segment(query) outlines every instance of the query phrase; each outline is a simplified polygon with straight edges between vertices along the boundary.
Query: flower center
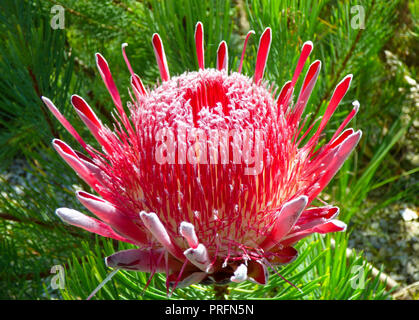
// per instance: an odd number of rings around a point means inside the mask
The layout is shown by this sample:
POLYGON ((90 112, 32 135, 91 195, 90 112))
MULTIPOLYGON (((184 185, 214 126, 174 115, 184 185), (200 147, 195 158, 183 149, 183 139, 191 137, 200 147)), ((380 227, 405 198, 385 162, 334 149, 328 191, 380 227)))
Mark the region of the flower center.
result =
POLYGON ((214 69, 205 69, 198 72, 188 72, 164 82, 145 96, 140 97, 131 112, 137 138, 130 143, 124 144, 123 157, 118 153, 113 156, 112 165, 114 172, 119 177, 113 183, 114 193, 123 200, 118 202, 135 216, 142 210, 156 213, 176 243, 181 247, 186 246, 178 231, 180 223, 184 221, 192 223, 195 227, 199 241, 205 245, 212 254, 216 252, 223 256, 242 256, 247 248, 256 248, 263 239, 274 219, 275 208, 279 207, 296 185, 293 181, 299 176, 288 177, 285 173, 293 161, 290 134, 285 126, 279 126, 278 113, 272 94, 262 85, 255 85, 252 79, 237 73, 228 74, 214 69))

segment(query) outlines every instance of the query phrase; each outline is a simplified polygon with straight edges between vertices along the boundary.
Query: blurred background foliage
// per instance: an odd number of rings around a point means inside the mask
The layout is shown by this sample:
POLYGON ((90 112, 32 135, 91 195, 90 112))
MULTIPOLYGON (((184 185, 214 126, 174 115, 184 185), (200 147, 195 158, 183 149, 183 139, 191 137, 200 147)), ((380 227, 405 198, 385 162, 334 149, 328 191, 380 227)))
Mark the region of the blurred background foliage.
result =
MULTIPOLYGON (((351 125, 363 131, 363 137, 357 149, 320 197, 341 207, 341 219, 349 223, 348 232, 342 235, 309 238, 300 245, 300 256, 296 262, 280 269, 280 274, 303 290, 300 292, 274 274, 268 286, 262 287, 249 283, 231 285, 228 299, 371 299, 418 298, 419 268, 405 274, 408 263, 419 265, 419 221, 403 221, 402 210, 418 211, 419 132, 418 37, 419 2, 403 0, 389 1, 368 0, 348 1, 190 0, 165 1, 151 0, 113 0, 95 1, 73 0, 1 0, 0 8, 0 299, 84 299, 109 272, 102 259, 117 249, 130 247, 65 225, 54 214, 55 208, 64 206, 83 210, 75 200, 74 190, 89 189, 52 150, 50 142, 54 136, 76 145, 72 139, 45 108, 40 99, 42 95, 50 97, 61 111, 87 140, 90 136, 70 108, 69 98, 73 92, 83 96, 106 123, 110 122, 113 105, 95 67, 94 52, 101 52, 107 59, 124 100, 128 97, 129 74, 121 55, 121 43, 128 43, 127 53, 135 70, 150 88, 158 82, 158 71, 151 44, 152 33, 158 32, 163 40, 171 74, 197 69, 193 35, 196 21, 202 21, 205 29, 205 61, 211 68, 215 66, 216 50, 221 39, 228 43, 230 70, 237 70, 245 34, 252 28, 257 34, 250 39, 243 70, 245 74, 251 75, 254 69, 258 39, 265 27, 270 26, 274 32, 265 78, 280 86, 291 78, 303 43, 311 39, 315 46, 309 61, 322 60, 322 71, 306 111, 311 120, 321 116, 337 83, 348 73, 354 74, 352 86, 327 129, 325 140, 330 137, 352 107, 352 100, 360 100, 361 109, 351 125), (52 265, 62 265, 66 271, 64 290, 51 288, 52 265), (56 13, 50 9, 57 5, 65 9, 65 29, 51 29, 51 20, 56 13), (365 288, 353 287, 353 266, 363 266, 365 273, 365 288), (366 18, 364 28, 353 28, 358 10, 360 5, 366 18), (398 287, 380 280, 380 270, 399 280, 398 287)), ((105 299, 167 299, 163 276, 155 277, 147 291, 142 290, 149 275, 132 272, 119 272, 95 297, 105 299)), ((172 299, 206 299, 215 297, 212 287, 196 286, 176 290, 172 299)))

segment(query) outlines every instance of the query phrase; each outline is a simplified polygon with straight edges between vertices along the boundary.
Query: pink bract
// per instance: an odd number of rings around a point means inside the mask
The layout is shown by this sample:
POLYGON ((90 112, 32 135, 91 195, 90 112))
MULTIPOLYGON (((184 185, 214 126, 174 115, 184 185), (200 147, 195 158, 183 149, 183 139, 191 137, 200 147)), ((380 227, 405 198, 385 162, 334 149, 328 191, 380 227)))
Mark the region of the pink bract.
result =
POLYGON ((316 148, 325 127, 350 86, 352 75, 346 76, 337 86, 317 129, 312 126, 302 133, 305 122, 300 119, 320 72, 321 62, 317 60, 310 65, 294 104, 293 99, 295 84, 313 47, 311 42, 305 42, 292 79, 278 92, 263 79, 272 37, 272 30, 268 27, 261 36, 253 79, 241 74, 246 44, 253 31, 247 34, 238 72, 228 71, 228 48, 224 41, 218 46, 216 69, 205 68, 203 25, 199 22, 196 27, 195 38, 199 69, 171 78, 162 42, 158 34, 153 34, 152 43, 163 83, 153 88, 146 88, 131 67, 125 51, 126 43, 121 48, 131 76, 131 101, 128 105, 129 117, 126 112, 106 61, 100 54, 95 54, 98 69, 116 107, 114 128, 104 126, 84 99, 74 94, 71 100, 75 110, 102 148, 97 150, 86 143, 48 98, 42 98, 50 110, 85 150, 85 154, 76 151, 63 141, 54 138, 53 145, 59 154, 99 196, 82 191, 77 192, 77 198, 97 219, 68 208, 57 209, 56 213, 63 221, 103 236, 133 244, 139 248, 121 251, 105 258, 109 267, 146 272, 166 272, 168 287, 183 287, 195 283, 223 283, 249 280, 265 285, 268 280, 267 268, 292 262, 298 254, 292 245, 311 234, 344 231, 347 225, 335 219, 339 212, 337 207, 327 205, 320 207, 311 206, 312 202, 331 180, 361 138, 361 131, 344 128, 358 111, 358 102, 328 143, 316 148), (227 134, 224 144, 219 143, 223 133, 227 134), (248 134, 247 139, 235 140, 248 134))

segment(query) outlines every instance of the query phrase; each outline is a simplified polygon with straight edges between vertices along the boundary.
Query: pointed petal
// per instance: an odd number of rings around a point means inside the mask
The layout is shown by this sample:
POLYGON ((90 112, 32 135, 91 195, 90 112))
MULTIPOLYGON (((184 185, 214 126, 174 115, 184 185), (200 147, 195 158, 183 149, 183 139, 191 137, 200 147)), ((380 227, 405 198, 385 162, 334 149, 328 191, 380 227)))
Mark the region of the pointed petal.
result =
POLYGON ((312 231, 322 234, 333 232, 342 232, 346 230, 347 226, 345 223, 339 220, 332 220, 328 222, 321 225, 315 226, 312 231))
MULTIPOLYGON (((126 270, 146 272, 165 272, 166 268, 165 261, 162 257, 163 257, 164 249, 130 249, 128 250, 119 251, 105 258, 105 262, 108 267, 115 268, 120 268, 126 270)), ((177 267, 178 263, 174 261, 171 261, 172 267, 177 267)))
POLYGON ((109 226, 102 222, 96 219, 92 218, 77 211, 72 209, 66 208, 60 208, 56 210, 56 215, 60 217, 63 221, 67 223, 81 228, 93 233, 106 237, 125 242, 132 243, 133 242, 115 233, 109 226))
POLYGON ((299 121, 304 110, 307 104, 309 98, 319 75, 321 67, 321 60, 316 60, 309 68, 309 69, 304 80, 303 85, 300 91, 299 97, 298 97, 295 109, 292 113, 289 121, 290 125, 292 125, 299 121))
POLYGON ((325 223, 302 231, 291 233, 282 239, 280 244, 284 246, 290 246, 294 244, 300 240, 316 232, 323 234, 333 232, 342 232, 346 230, 346 224, 338 220, 330 220, 325 223))
POLYGON ((261 37, 259 43, 255 70, 254 79, 255 84, 259 84, 263 77, 264 72, 266 65, 270 49, 272 38, 272 32, 270 27, 266 28, 261 37))
POLYGON ((228 71, 228 50, 227 45, 225 41, 222 41, 219 46, 217 52, 217 61, 216 66, 217 70, 223 70, 228 71))
POLYGON ((41 98, 50 111, 65 128, 79 143, 84 149, 87 149, 87 145, 81 137, 74 128, 68 121, 60 112, 52 102, 51 100, 45 97, 41 97, 41 98))
POLYGON ((99 143, 99 144, 103 146, 108 153, 112 152, 112 150, 109 146, 107 142, 103 139, 99 133, 103 126, 101 122, 93 111, 87 103, 83 98, 77 95, 72 95, 71 100, 73 106, 81 119, 89 129, 95 138, 99 143))
POLYGON ((268 258, 269 263, 273 265, 282 265, 290 263, 295 260, 298 256, 298 252, 295 248, 288 246, 289 247, 278 246, 282 248, 272 251, 268 258))
POLYGON ((336 109, 348 90, 353 76, 350 74, 345 77, 336 87, 325 113, 322 118, 320 125, 316 132, 306 145, 305 148, 311 148, 317 140, 319 136, 332 116, 336 109))
POLYGON ((91 125, 93 125, 98 128, 102 128, 102 124, 101 122, 91 108, 83 98, 77 95, 73 95, 72 94, 71 99, 72 104, 77 112, 82 115, 89 121, 91 125))
POLYGON ((90 173, 97 181, 100 185, 105 186, 106 186, 106 178, 108 178, 108 176, 94 163, 92 159, 89 158, 83 154, 75 150, 73 150, 74 152, 82 163, 88 170, 90 173))
POLYGON ((135 94, 136 98, 139 99, 139 96, 147 94, 146 93, 143 84, 139 76, 135 74, 132 68, 128 58, 126 54, 126 50, 125 49, 128 45, 127 43, 123 43, 122 46, 122 53, 128 69, 131 75, 130 82, 135 94))
POLYGON ((332 135, 331 141, 335 141, 334 140, 346 126, 352 119, 357 113, 359 109, 360 105, 358 101, 357 100, 353 102, 353 104, 354 108, 352 110, 348 115, 347 117, 342 123, 337 130, 333 136, 332 135))
POLYGON ((348 137, 352 135, 353 135, 354 131, 352 128, 350 128, 346 130, 339 136, 334 140, 331 140, 330 143, 329 148, 332 149, 336 147, 342 143, 348 137))
POLYGON ((153 235, 171 254, 177 258, 182 261, 184 260, 184 256, 180 249, 171 241, 170 237, 165 228, 158 217, 154 212, 148 213, 144 211, 140 212, 140 216, 145 226, 153 235))
POLYGON ((189 261, 197 267, 203 271, 207 273, 212 273, 211 266, 211 262, 209 258, 208 253, 206 248, 203 244, 199 244, 196 248, 190 248, 184 251, 184 254, 189 261))
POLYGON ((350 154, 358 143, 362 135, 362 131, 356 131, 356 132, 347 137, 344 141, 333 149, 331 151, 334 155, 331 162, 328 165, 324 172, 315 183, 318 187, 309 195, 309 203, 316 198, 319 193, 321 192, 334 176, 341 167, 350 154))
POLYGON ((195 33, 195 41, 198 64, 200 69, 204 69, 204 42, 203 25, 200 21, 196 24, 195 33))
POLYGON ((130 78, 131 85, 139 94, 140 95, 146 95, 146 91, 144 86, 139 76, 135 74, 130 78))
POLYGON ((287 106, 283 105, 285 104, 285 99, 291 87, 291 81, 287 81, 283 86, 278 97, 277 102, 278 112, 280 111, 278 110, 283 110, 284 114, 286 110, 286 107, 288 107, 288 104, 287 106))
POLYGON ((88 168, 84 165, 83 161, 79 158, 75 151, 65 143, 58 139, 54 139, 52 143, 54 148, 58 153, 73 170, 90 186, 96 191, 99 192, 98 189, 97 184, 101 185, 97 179, 96 179, 95 175, 90 172, 88 168))
POLYGON ((245 264, 241 264, 235 271, 233 276, 229 279, 233 282, 239 283, 244 281, 247 280, 247 271, 248 269, 246 265, 245 264))
POLYGON ((118 110, 121 115, 125 113, 124 112, 122 108, 122 102, 119 93, 115 84, 109 68, 109 66, 106 60, 100 53, 96 53, 95 58, 96 56, 96 61, 97 67, 102 78, 114 102, 114 103, 118 110))
POLYGON ((292 78, 291 83, 283 99, 282 105, 283 105, 285 109, 287 108, 290 101, 290 99, 294 90, 295 85, 308 57, 313 49, 313 45, 311 41, 306 41, 303 45, 301 53, 295 70, 292 78))
POLYGON ((161 38, 160 37, 156 32, 152 37, 152 43, 157 63, 159 68, 162 81, 166 81, 170 79, 169 69, 168 67, 165 53, 161 38))
POLYGON ((339 208, 334 206, 326 206, 322 207, 317 207, 311 208, 304 210, 296 224, 295 227, 299 227, 303 228, 303 225, 305 225, 310 222, 314 220, 323 219, 327 220, 335 218, 339 213, 339 208))
POLYGON ((126 50, 125 49, 128 45, 127 43, 123 43, 122 46, 122 51, 124 59, 129 70, 131 75, 131 83, 134 88, 142 95, 145 95, 146 93, 143 85, 141 80, 139 76, 135 74, 132 68, 128 58, 126 54, 126 50))
POLYGON ((266 285, 268 281, 269 275, 268 271, 266 267, 262 262, 258 261, 253 261, 253 260, 248 262, 248 279, 253 282, 262 285, 266 285))
POLYGON ((292 87, 294 87, 303 68, 313 48, 313 43, 310 41, 306 41, 303 45, 301 53, 292 79, 292 87))
POLYGON ((261 248, 266 251, 267 251, 280 241, 291 229, 297 221, 307 204, 308 200, 308 196, 301 196, 297 198, 286 203, 281 209, 279 213, 276 218, 275 222, 270 233, 261 245, 261 248))
POLYGON ((100 219, 109 225, 117 232, 123 236, 130 239, 134 242, 140 244, 144 244, 148 243, 147 237, 145 233, 133 222, 128 218, 119 210, 110 203, 100 198, 86 192, 82 191, 78 191, 76 195, 79 201, 90 211, 94 214, 100 219))
POLYGON ((123 107, 121 99, 119 93, 112 76, 107 62, 103 56, 99 53, 96 53, 96 61, 97 67, 102 78, 109 92, 116 107, 124 125, 127 130, 133 135, 134 135, 131 125, 123 107))
MULTIPOLYGON (((354 133, 354 131, 351 127, 343 132, 338 137, 333 140, 332 139, 325 145, 320 148, 315 152, 312 155, 313 158, 311 162, 311 165, 313 165, 313 169, 315 169, 314 166, 317 166, 320 162, 324 165, 326 165, 330 164, 330 154, 337 153, 332 151, 337 149, 335 148, 342 143, 345 139, 354 133)), ((334 156, 333 154, 332 159, 334 156)))
POLYGON ((244 59, 245 51, 247 46, 248 40, 252 34, 255 34, 255 31, 253 30, 251 30, 247 33, 243 47, 242 52, 241 58, 238 70, 238 73, 241 73, 242 68, 244 59))
POLYGON ((338 216, 339 212, 339 208, 335 207, 322 207, 318 208, 315 208, 307 210, 302 214, 308 215, 302 219, 301 217, 295 226, 291 230, 284 238, 290 237, 294 234, 300 234, 308 230, 310 234, 314 232, 319 232, 315 227, 320 227, 332 221, 338 221, 333 219, 338 216))
POLYGON ((180 229, 179 231, 182 236, 187 240, 188 244, 191 248, 197 248, 198 244, 199 244, 198 239, 196 235, 194 225, 190 223, 186 222, 182 222, 180 225, 180 229))
POLYGON ((321 69, 321 62, 320 60, 316 60, 310 65, 309 70, 308 70, 304 80, 303 85, 300 91, 300 96, 304 95, 305 92, 309 92, 308 94, 309 96, 311 92, 318 77, 319 73, 321 69))
POLYGON ((126 54, 126 50, 125 50, 128 45, 128 43, 123 43, 121 46, 123 56, 128 69, 131 75, 131 77, 134 73, 134 72, 128 58, 126 54))

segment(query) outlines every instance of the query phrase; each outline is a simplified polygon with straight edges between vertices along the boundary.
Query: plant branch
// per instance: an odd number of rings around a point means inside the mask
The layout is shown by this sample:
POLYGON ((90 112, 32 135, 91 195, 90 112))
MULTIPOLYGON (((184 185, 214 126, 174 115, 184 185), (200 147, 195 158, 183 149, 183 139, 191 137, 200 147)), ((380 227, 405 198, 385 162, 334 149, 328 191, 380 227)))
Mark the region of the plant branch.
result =
POLYGON ((226 285, 217 285, 215 283, 213 287, 214 291, 214 296, 216 300, 226 300, 226 296, 228 296, 230 291, 229 288, 228 284, 226 285))

